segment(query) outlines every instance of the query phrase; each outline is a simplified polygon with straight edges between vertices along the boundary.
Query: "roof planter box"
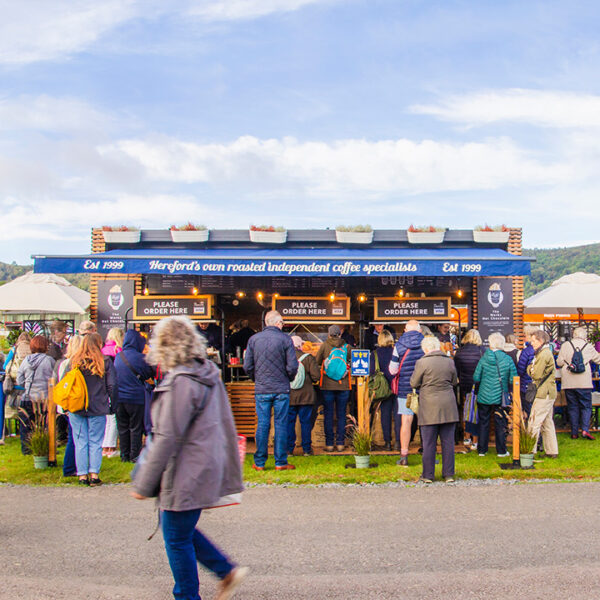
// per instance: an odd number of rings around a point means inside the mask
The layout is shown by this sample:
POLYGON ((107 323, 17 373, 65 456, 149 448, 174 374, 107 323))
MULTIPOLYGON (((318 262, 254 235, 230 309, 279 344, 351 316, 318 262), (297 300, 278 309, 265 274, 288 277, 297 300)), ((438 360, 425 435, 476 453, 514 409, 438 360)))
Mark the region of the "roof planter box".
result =
POLYGON ((287 239, 287 230, 281 231, 251 230, 253 229, 249 230, 250 238, 251 242, 255 243, 276 244, 284 244, 287 239))
POLYGON ((507 243, 509 239, 510 233, 509 231, 491 231, 473 230, 473 238, 476 243, 507 243))
POLYGON ((130 244, 139 243, 141 234, 140 230, 114 231, 109 231, 105 230, 103 233, 105 243, 112 244, 130 244))
POLYGON ((172 229, 170 230, 172 241, 175 242, 204 242, 208 241, 209 237, 209 229, 187 230, 178 230, 172 229))
POLYGON ((341 244, 368 244, 372 243, 373 239, 373 231, 363 231, 359 232, 355 231, 340 231, 336 230, 336 241, 341 244))
POLYGON ((410 244, 439 244, 443 243, 445 234, 445 230, 439 231, 412 231, 408 230, 407 232, 408 240, 410 244))

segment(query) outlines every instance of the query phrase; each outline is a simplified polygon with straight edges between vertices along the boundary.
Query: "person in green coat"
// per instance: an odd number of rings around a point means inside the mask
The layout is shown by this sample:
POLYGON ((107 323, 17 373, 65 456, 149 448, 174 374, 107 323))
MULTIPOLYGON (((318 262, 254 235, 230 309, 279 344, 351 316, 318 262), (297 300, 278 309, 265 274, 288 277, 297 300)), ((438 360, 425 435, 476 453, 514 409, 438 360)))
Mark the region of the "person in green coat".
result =
POLYGON ((489 337, 489 348, 480 360, 473 375, 473 381, 479 384, 477 400, 479 427, 478 446, 479 456, 485 456, 488 450, 490 422, 493 414, 495 425, 495 444, 498 457, 509 457, 506 444, 506 436, 508 425, 508 418, 507 409, 502 407, 502 399, 503 393, 510 392, 513 379, 517 374, 515 365, 511 357, 502 351, 505 344, 505 337, 499 333, 492 333, 489 337))

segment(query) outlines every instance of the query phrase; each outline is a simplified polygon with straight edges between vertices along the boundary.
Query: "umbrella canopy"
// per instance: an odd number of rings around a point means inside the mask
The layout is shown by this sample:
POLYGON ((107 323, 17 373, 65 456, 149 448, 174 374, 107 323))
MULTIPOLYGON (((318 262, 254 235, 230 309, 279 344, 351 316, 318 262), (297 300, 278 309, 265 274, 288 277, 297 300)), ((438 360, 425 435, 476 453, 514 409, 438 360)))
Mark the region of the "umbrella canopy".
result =
POLYGON ((562 277, 555 281, 547 288, 525 300, 525 313, 568 313, 575 314, 581 309, 584 314, 600 313, 600 276, 581 272, 577 272, 562 277))
POLYGON ((70 283, 62 277, 52 274, 36 274, 29 272, 24 275, 0 287, 0 312, 8 312, 20 314, 45 314, 49 313, 64 314, 85 314, 90 304, 90 294, 70 283))

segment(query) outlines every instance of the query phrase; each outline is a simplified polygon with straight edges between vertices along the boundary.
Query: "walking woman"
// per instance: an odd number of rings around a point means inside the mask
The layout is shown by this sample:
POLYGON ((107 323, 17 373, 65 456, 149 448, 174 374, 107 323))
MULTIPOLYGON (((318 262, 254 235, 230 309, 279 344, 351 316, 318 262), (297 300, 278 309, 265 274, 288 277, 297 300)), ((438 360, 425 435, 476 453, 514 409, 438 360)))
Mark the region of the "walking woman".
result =
POLYGON ((70 359, 70 368, 79 368, 83 375, 87 387, 89 404, 87 409, 68 414, 72 431, 75 449, 77 472, 80 484, 94 486, 102 485, 99 476, 102 461, 102 446, 106 423, 106 416, 112 413, 116 400, 117 388, 115 370, 110 358, 101 354, 102 340, 100 335, 96 333, 88 333, 82 337, 81 344, 70 359))
POLYGON ((440 438, 442 453, 442 475, 446 482, 450 483, 454 482, 455 469, 454 448, 455 429, 459 416, 454 388, 457 384, 457 376, 454 361, 441 350, 441 342, 436 336, 426 336, 420 344, 425 355, 418 360, 410 380, 411 386, 419 391, 419 423, 423 447, 422 464, 423 468, 421 480, 426 483, 432 483, 434 479, 437 439, 440 438))
POLYGON ((502 351, 506 340, 501 333, 492 333, 489 337, 489 348, 479 362, 473 376, 473 381, 479 384, 477 399, 479 426, 478 451, 480 457, 487 453, 489 440, 490 422, 493 414, 495 426, 495 444, 498 457, 507 457, 506 437, 508 424, 507 408, 502 406, 503 395, 510 391, 513 379, 517 374, 515 365, 511 357, 502 351))
POLYGON ((203 510, 215 504, 221 497, 241 492, 243 488, 240 460, 237 445, 237 436, 228 397, 217 366, 207 359, 206 342, 197 332, 192 322, 187 317, 170 317, 160 321, 154 329, 148 360, 168 373, 155 391, 156 395, 152 405, 153 434, 152 443, 135 477, 133 497, 142 500, 149 497, 158 497, 165 548, 175 582, 172 595, 178 600, 200 600, 197 561, 215 574, 221 581, 217 600, 230 598, 247 573, 247 569, 236 566, 195 527, 203 510))
POLYGON ((532 407, 528 425, 531 431, 536 437, 536 449, 537 445, 537 438, 541 432, 546 457, 555 459, 558 455, 558 446, 553 417, 553 408, 557 393, 555 377, 555 365, 553 355, 548 345, 549 337, 545 331, 537 330, 531 334, 531 344, 535 352, 532 363, 528 366, 528 373, 538 389, 532 407))

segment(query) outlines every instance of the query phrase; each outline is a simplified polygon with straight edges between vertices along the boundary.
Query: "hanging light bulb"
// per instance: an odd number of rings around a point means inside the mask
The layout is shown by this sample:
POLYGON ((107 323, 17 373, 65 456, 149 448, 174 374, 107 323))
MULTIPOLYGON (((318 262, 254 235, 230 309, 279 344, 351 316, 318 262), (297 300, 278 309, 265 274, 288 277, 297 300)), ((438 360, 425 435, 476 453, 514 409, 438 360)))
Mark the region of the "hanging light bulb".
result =
POLYGON ((240 290, 240 291, 237 292, 236 295, 238 298, 244 298, 246 294, 245 293, 245 292, 240 290))
POLYGON ((402 288, 398 291, 397 295, 401 298, 404 297, 404 293, 405 294, 403 289, 402 288))
POLYGON ((335 301, 336 296, 334 291, 329 295, 329 299, 331 302, 335 301))
POLYGON ((463 293, 462 289, 458 289, 457 294, 458 298, 462 298, 463 297, 463 293))
POLYGON ((192 290, 192 294, 194 295, 198 295, 199 292, 197 287, 194 287, 192 290))
POLYGON ((149 295, 149 290, 146 286, 143 290, 143 295, 145 295, 145 296, 149 295))
POLYGON ((258 301, 262 301, 264 299, 264 295, 263 292, 259 291, 258 293, 257 291, 256 297, 258 301))
POLYGON ((358 301, 361 303, 366 302, 367 298, 365 294, 360 294, 358 297, 358 301))

